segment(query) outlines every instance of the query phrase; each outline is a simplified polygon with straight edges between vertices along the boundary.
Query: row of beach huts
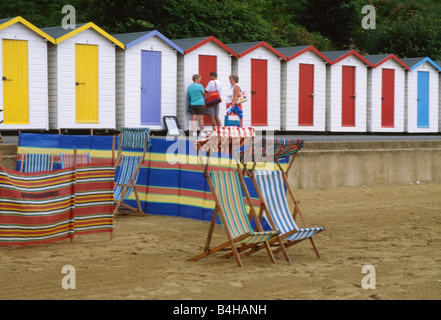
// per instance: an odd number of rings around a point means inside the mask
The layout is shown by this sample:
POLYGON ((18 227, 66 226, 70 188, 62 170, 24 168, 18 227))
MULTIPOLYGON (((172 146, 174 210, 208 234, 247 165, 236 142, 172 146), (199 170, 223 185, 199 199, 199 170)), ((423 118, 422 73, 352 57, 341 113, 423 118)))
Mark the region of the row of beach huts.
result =
POLYGON ((77 29, 65 29, 61 27, 38 28, 21 17, 0 19, 0 130, 116 129, 122 126, 135 127, 148 127, 154 130, 164 130, 163 116, 176 116, 181 128, 187 130, 189 117, 186 111, 186 89, 195 73, 201 74, 203 86, 209 81, 209 72, 216 71, 223 86, 222 97, 225 102, 229 87, 229 74, 238 73, 240 87, 248 93, 250 98, 243 106, 244 116, 243 125, 265 130, 326 132, 438 133, 441 127, 441 62, 434 62, 429 57, 401 59, 393 54, 363 56, 353 50, 328 52, 321 52, 312 46, 274 48, 264 42, 225 44, 212 36, 187 39, 169 39, 157 31, 150 31, 111 35, 92 23, 77 25, 77 29))

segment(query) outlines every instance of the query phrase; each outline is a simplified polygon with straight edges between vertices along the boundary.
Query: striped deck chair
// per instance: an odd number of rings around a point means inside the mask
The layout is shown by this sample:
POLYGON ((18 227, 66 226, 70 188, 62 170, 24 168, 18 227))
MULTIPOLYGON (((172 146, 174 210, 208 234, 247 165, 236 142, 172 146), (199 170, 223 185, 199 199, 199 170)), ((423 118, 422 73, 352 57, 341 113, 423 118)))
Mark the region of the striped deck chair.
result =
POLYGON ((279 231, 264 231, 257 219, 253 206, 250 206, 250 215, 247 213, 242 191, 242 184, 238 172, 234 171, 211 171, 207 179, 215 201, 215 207, 204 251, 205 252, 189 260, 195 261, 221 250, 228 250, 230 246, 231 252, 223 257, 225 258, 234 255, 238 266, 243 267, 239 253, 257 244, 261 244, 265 247, 272 262, 275 263, 274 257, 269 245, 268 241, 275 239, 280 240, 279 235, 279 231), (211 249, 209 249, 216 218, 219 213, 221 224, 227 235, 228 241, 211 249), (250 222, 250 216, 258 221, 257 231, 254 231, 250 222))
POLYGON ((312 237, 318 233, 325 230, 325 227, 319 227, 309 228, 301 214, 301 219, 306 228, 299 228, 296 223, 289 209, 286 197, 285 184, 282 176, 282 172, 278 170, 272 171, 256 170, 254 172, 259 190, 258 192, 261 196, 261 200, 266 214, 271 216, 275 226, 281 233, 281 238, 285 240, 284 247, 288 247, 306 239, 310 239, 317 256, 320 258, 320 254, 314 242, 312 237))
POLYGON ((60 153, 60 157, 61 167, 62 169, 66 168, 73 167, 77 164, 87 164, 91 163, 91 158, 90 153, 76 153, 76 149, 73 154, 68 154, 60 153), (73 160, 76 158, 76 161, 73 160))
POLYGON ((37 154, 27 153, 23 155, 21 162, 20 172, 34 172, 49 171, 53 170, 54 155, 50 154, 37 154))
POLYGON ((115 170, 119 167, 118 173, 115 178, 114 199, 115 206, 114 215, 118 213, 125 214, 138 214, 145 215, 142 209, 138 193, 136 187, 136 182, 138 178, 141 165, 144 163, 147 150, 151 145, 150 129, 146 128, 133 128, 121 127, 118 144, 118 152, 115 164, 115 170), (132 193, 134 193, 137 204, 137 208, 130 206, 123 201, 127 200, 132 193), (143 150, 142 156, 124 155, 124 153, 129 148, 131 152, 135 151, 139 152, 139 148, 143 150))

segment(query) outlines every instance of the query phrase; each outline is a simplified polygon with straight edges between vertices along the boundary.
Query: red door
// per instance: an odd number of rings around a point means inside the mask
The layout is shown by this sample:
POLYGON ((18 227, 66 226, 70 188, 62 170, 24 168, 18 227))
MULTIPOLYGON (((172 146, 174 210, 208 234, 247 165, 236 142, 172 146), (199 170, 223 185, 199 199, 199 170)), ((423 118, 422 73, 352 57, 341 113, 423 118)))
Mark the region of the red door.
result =
POLYGON ((356 100, 355 91, 355 66, 343 66, 342 69, 342 126, 351 127, 355 126, 355 98, 356 100))
POLYGON ((313 126, 314 97, 314 65, 308 64, 299 64, 299 126, 313 126))
POLYGON ((382 127, 394 127, 394 69, 382 69, 382 94, 381 123, 382 127))
POLYGON ((251 59, 251 126, 264 126, 268 125, 267 112, 267 100, 268 96, 267 89, 267 60, 257 59, 251 59))
MULTIPOLYGON (((198 73, 202 76, 202 80, 201 83, 205 90, 205 88, 210 80, 210 73, 213 72, 217 72, 217 56, 205 55, 199 55, 199 69, 198 73)), ((204 122, 205 126, 211 126, 211 124, 210 119, 208 115, 204 115, 204 122)))

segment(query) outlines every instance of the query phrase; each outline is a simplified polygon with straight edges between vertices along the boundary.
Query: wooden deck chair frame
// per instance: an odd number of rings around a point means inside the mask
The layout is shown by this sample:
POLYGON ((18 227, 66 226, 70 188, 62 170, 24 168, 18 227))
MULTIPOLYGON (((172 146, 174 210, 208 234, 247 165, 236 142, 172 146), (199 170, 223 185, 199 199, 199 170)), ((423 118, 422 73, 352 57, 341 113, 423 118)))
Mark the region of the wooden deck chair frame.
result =
MULTIPOLYGON (((23 154, 21 161, 20 170, 20 172, 23 172, 24 166, 25 161, 27 161, 27 157, 28 153, 24 153, 26 154, 23 154)), ((50 154, 50 170, 53 170, 54 159, 54 155, 52 154, 50 154)))
MULTIPOLYGON (((251 235, 247 233, 233 239, 232 233, 228 226, 227 219, 221 205, 209 173, 210 170, 209 165, 211 151, 207 151, 206 162, 204 163, 202 155, 198 148, 198 156, 203 168, 203 174, 206 179, 214 199, 215 205, 203 253, 190 259, 190 261, 196 261, 220 251, 228 250, 229 252, 220 258, 228 258, 234 255, 237 265, 243 268, 243 264, 239 254, 257 245, 255 243, 251 244, 246 244, 242 243, 237 247, 238 243, 251 235), (222 224, 223 228, 226 234, 227 241, 210 249, 213 232, 218 214, 222 224)), ((251 197, 246 186, 240 165, 239 159, 234 148, 232 152, 233 153, 236 163, 239 180, 243 191, 250 209, 248 217, 249 220, 254 219, 256 226, 256 231, 260 233, 264 231, 257 216, 251 197)), ((290 258, 285 248, 282 240, 279 234, 272 238, 277 242, 278 242, 286 260, 291 263, 290 258)), ((261 248, 265 248, 272 263, 276 263, 269 241, 264 241, 261 248)))
MULTIPOLYGON (((282 179, 286 187, 288 194, 292 201, 294 206, 292 214, 293 219, 295 220, 298 215, 304 228, 310 228, 304 216, 300 205, 300 201, 298 201, 288 181, 288 173, 292 166, 298 154, 298 149, 291 157, 286 172, 276 157, 274 160, 281 173, 282 179)), ((272 215, 259 187, 254 173, 257 163, 253 161, 253 165, 251 169, 247 169, 247 164, 242 161, 243 170, 242 171, 248 175, 251 179, 255 188, 261 203, 259 215, 258 214, 259 220, 261 220, 265 211, 267 218, 273 220, 272 215)), ((287 248, 300 242, 308 238, 318 259, 322 257, 312 236, 304 239, 293 241, 288 240, 284 241, 284 247, 287 248)), ((289 236, 297 232, 297 230, 293 230, 289 232, 281 235, 281 238, 285 240, 289 236)), ((248 254, 263 248, 255 245, 253 248, 248 254)), ((274 251, 276 253, 282 251, 282 246, 274 251)), ((272 246, 276 244, 274 241, 269 242, 272 246)), ((274 225, 273 221, 270 225, 274 225)), ((325 229, 323 226, 323 232, 325 229)))
MULTIPOLYGON (((141 204, 139 199, 139 195, 136 188, 136 182, 135 180, 142 164, 145 162, 145 156, 147 152, 149 145, 149 141, 150 137, 148 137, 144 143, 143 149, 143 153, 141 159, 134 170, 130 179, 127 184, 115 184, 122 188, 121 195, 119 200, 114 199, 115 208, 113 213, 115 217, 118 213, 126 215, 131 214, 135 214, 139 215, 146 216, 147 214, 143 212, 141 204), (137 206, 136 208, 124 203, 124 199, 129 191, 131 189, 132 189, 136 199, 137 206)), ((115 136, 113 137, 112 158, 114 165, 115 171, 119 165, 121 165, 123 154, 122 136, 124 135, 123 127, 119 135, 118 148, 116 161, 114 160, 115 142, 115 136)), ((130 128, 124 128, 124 130, 130 130, 130 128)))

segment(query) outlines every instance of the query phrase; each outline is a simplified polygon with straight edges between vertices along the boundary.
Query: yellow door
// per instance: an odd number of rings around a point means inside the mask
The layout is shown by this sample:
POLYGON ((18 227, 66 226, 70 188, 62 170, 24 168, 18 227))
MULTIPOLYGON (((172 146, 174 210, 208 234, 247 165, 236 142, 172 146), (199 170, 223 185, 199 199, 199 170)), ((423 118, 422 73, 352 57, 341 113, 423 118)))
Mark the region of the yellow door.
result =
POLYGON ((94 45, 76 44, 76 84, 75 82, 76 90, 76 123, 98 123, 98 46, 94 45))
POLYGON ((28 42, 23 40, 18 40, 2 39, 3 57, 3 73, 2 77, 3 89, 3 100, 4 124, 29 124, 29 94, 28 71, 28 42))

